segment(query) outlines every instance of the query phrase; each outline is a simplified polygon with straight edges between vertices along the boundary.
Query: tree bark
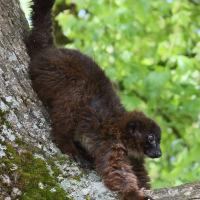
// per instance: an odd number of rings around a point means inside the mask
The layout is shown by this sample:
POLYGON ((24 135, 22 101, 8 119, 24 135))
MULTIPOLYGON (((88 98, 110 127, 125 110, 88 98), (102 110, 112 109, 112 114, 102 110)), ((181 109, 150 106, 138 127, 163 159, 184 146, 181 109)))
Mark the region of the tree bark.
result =
MULTIPOLYGON (((0 6, 0 200, 19 199, 72 199, 72 197, 77 200, 86 199, 105 199, 109 200, 114 199, 122 199, 121 195, 110 191, 104 187, 98 175, 95 171, 80 168, 74 163, 70 162, 67 156, 62 154, 52 139, 50 122, 48 114, 32 88, 28 73, 28 68, 29 58, 26 52, 24 41, 29 31, 29 27, 24 14, 20 8, 18 0, 2 0, 0 6)), ((172 188, 164 188, 144 192, 157 199, 200 199, 200 182, 195 182, 172 188)))
POLYGON ((31 82, 28 75, 28 68, 29 58, 26 52, 24 41, 29 31, 28 24, 22 11, 18 0, 2 0, 0 6, 0 134, 0 199, 21 199, 19 198, 32 199, 68 199, 73 196, 76 199, 85 199, 90 197, 94 199, 110 199, 117 198, 118 194, 110 191, 104 187, 102 182, 100 182, 100 178, 95 171, 85 169, 81 169, 76 164, 71 162, 66 155, 63 155, 52 141, 50 121, 49 122, 48 114, 43 106, 41 101, 38 99, 31 86, 31 82))
POLYGON ((163 188, 145 191, 145 194, 150 196, 156 200, 158 199, 161 200, 191 200, 195 199, 196 200, 200 200, 200 181, 196 182, 186 183, 178 186, 172 187, 163 188))

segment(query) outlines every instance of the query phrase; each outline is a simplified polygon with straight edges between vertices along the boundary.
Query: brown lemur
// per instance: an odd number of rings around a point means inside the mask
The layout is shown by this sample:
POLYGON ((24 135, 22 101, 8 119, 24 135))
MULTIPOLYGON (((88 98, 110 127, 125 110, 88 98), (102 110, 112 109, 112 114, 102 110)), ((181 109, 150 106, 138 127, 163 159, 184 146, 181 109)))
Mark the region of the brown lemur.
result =
POLYGON ((102 178, 105 185, 111 190, 118 191, 123 194, 124 199, 131 200, 145 200, 149 199, 143 194, 143 188, 150 189, 148 173, 144 166, 144 157, 157 158, 162 155, 159 144, 161 139, 161 129, 155 121, 145 116, 143 112, 135 110, 130 113, 124 108, 114 90, 110 81, 106 76, 103 70, 91 58, 77 50, 67 49, 58 49, 53 42, 52 27, 52 9, 55 0, 32 0, 32 11, 31 15, 33 27, 26 42, 28 53, 31 59, 29 71, 33 87, 43 102, 48 105, 51 120, 55 139, 62 152, 68 154, 70 158, 75 160, 81 164, 85 163, 84 153, 89 155, 88 160, 93 160, 95 168, 102 178))

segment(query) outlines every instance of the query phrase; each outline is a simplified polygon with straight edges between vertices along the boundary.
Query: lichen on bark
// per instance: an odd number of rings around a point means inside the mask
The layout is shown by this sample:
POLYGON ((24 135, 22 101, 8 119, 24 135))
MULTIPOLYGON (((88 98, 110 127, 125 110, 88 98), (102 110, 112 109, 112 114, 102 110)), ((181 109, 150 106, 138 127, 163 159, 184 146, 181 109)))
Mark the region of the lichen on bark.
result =
POLYGON ((69 160, 67 156, 62 154, 53 141, 50 122, 48 114, 32 88, 28 73, 28 68, 29 58, 26 52, 24 41, 29 31, 28 24, 17 0, 3 0, 0 5, 0 83, 0 176, 0 199, 55 199, 117 199, 118 194, 111 192, 103 186, 97 173, 94 171, 82 169, 77 165, 69 160))

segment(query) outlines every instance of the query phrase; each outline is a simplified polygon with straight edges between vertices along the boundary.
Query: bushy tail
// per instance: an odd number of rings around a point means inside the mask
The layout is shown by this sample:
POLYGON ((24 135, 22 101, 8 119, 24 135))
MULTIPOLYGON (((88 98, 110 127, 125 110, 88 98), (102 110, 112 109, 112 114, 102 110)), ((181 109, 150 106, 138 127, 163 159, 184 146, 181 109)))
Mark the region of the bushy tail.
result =
POLYGON ((52 22, 52 8, 54 4, 55 0, 32 0, 33 5, 31 5, 32 10, 31 15, 32 23, 33 27, 27 40, 26 45, 28 49, 28 53, 31 58, 42 50, 46 48, 54 45, 53 42, 53 38, 52 31, 53 33, 52 22))

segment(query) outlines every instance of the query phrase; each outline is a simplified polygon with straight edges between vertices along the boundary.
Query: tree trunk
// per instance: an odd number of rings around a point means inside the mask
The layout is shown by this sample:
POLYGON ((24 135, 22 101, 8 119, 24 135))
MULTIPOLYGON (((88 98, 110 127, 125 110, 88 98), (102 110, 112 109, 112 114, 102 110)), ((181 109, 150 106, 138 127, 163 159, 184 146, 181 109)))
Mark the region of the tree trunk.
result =
MULTIPOLYGON (((84 199, 122 199, 120 195, 105 188, 98 175, 95 171, 80 168, 74 163, 70 162, 67 156, 62 154, 53 142, 51 135, 51 127, 47 112, 38 98, 32 89, 30 80, 28 74, 28 66, 29 60, 24 43, 24 40, 28 34, 29 28, 24 14, 20 8, 18 0, 2 0, 0 6, 0 101, 0 194, 0 200, 19 199, 61 199, 84 199)), ((150 191, 144 191, 157 199, 186 199, 199 198, 199 192, 200 182, 183 185, 178 187, 158 189, 150 191)))

